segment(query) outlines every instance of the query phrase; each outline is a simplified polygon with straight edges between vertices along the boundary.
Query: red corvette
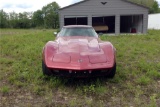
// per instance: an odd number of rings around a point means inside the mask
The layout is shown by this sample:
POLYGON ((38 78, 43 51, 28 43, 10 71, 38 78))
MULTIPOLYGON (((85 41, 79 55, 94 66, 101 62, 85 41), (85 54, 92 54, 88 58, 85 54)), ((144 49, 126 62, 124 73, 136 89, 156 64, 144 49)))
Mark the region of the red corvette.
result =
POLYGON ((107 76, 113 78, 116 72, 116 50, 110 42, 107 42, 101 41, 94 29, 90 26, 80 25, 72 25, 68 26, 64 26, 61 31, 57 34, 57 37, 55 41, 49 41, 45 46, 43 49, 43 55, 42 64, 43 74, 48 75, 62 76, 69 77, 88 77, 107 76))

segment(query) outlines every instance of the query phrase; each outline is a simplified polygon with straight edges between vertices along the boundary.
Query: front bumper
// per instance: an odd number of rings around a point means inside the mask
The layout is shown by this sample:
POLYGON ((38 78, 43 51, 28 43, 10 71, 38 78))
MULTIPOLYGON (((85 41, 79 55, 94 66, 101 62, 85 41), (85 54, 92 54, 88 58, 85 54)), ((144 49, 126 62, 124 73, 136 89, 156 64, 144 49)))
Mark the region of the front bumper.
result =
POLYGON ((78 77, 80 78, 83 77, 81 78, 85 77, 83 78, 88 77, 95 77, 106 76, 110 73, 112 68, 107 68, 109 69, 101 69, 87 70, 74 70, 60 69, 50 69, 54 76, 58 76, 69 77, 78 77))

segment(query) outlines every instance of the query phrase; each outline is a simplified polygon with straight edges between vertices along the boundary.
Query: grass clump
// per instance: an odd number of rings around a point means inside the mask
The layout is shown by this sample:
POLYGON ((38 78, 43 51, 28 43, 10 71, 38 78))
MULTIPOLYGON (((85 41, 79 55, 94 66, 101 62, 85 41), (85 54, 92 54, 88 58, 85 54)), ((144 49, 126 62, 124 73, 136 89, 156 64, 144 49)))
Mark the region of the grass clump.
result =
POLYGON ((141 85, 148 85, 151 81, 152 80, 148 77, 144 75, 142 76, 141 76, 137 79, 137 83, 141 85))
POLYGON ((9 93, 10 92, 10 88, 7 86, 2 86, 0 89, 0 90, 4 95, 9 93))

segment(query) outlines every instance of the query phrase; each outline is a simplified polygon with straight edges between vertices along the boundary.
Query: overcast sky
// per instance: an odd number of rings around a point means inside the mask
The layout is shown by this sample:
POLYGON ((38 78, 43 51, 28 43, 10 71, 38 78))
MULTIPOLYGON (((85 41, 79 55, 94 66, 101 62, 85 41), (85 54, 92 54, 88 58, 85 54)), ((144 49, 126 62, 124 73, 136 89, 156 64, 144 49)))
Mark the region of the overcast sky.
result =
MULTIPOLYGON (((0 0, 0 10, 2 9, 6 12, 10 12, 14 11, 18 13, 19 12, 24 12, 24 11, 28 12, 32 12, 42 8, 44 6, 54 1, 55 1, 61 6, 59 7, 64 7, 79 1, 83 1, 81 0, 0 0)), ((159 3, 160 5, 160 0, 157 0, 159 3)))

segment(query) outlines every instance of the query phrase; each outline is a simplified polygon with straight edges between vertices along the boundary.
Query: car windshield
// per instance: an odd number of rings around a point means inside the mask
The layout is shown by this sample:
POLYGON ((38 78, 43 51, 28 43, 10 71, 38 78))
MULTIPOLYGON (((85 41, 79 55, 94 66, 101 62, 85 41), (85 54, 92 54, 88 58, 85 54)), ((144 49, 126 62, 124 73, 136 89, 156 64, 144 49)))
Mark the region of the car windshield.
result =
POLYGON ((97 33, 95 31, 92 27, 73 27, 75 28, 70 27, 66 28, 65 27, 63 28, 62 29, 59 34, 59 36, 84 36, 97 37, 97 33))

